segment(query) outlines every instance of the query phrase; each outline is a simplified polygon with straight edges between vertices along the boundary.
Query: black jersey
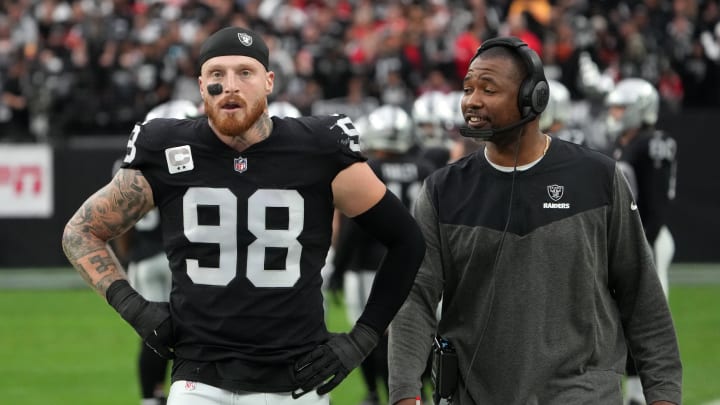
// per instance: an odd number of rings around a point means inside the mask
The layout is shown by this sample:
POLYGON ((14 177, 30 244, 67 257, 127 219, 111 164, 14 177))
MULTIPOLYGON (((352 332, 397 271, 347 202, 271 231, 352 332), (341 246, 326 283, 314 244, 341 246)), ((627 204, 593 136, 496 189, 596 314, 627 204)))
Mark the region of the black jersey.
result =
POLYGON ((450 151, 447 147, 435 146, 433 147, 425 147, 419 150, 419 155, 425 160, 432 163, 435 169, 440 168, 448 164, 450 157, 450 151))
MULTIPOLYGON (((395 196, 399 198, 408 209, 412 208, 420 190, 424 179, 435 169, 432 163, 418 156, 406 154, 384 158, 370 159, 368 163, 378 177, 395 196)), ((383 244, 363 230, 353 221, 343 217, 334 260, 335 271, 342 273, 346 270, 374 270, 378 269, 387 250, 383 244)))
POLYGON ((324 265, 331 239, 333 210, 332 181, 339 172, 353 163, 366 160, 359 152, 357 132, 345 116, 274 118, 270 137, 239 153, 220 141, 208 125, 207 118, 192 120, 156 119, 134 128, 123 167, 141 170, 151 187, 155 203, 160 209, 164 245, 173 275, 173 285, 170 302, 176 342, 175 353, 179 359, 208 362, 235 359, 263 364, 285 364, 327 339, 322 302, 320 269, 324 265))
POLYGON ((613 154, 614 159, 629 165, 634 176, 636 190, 634 190, 640 216, 649 242, 654 242, 662 226, 666 223, 671 201, 675 197, 677 143, 672 137, 662 131, 652 130, 642 130, 625 145, 621 145, 619 141, 615 143, 613 154))
POLYGON ((418 196, 423 181, 435 168, 432 161, 420 157, 407 154, 405 155, 397 155, 380 159, 370 159, 368 163, 378 177, 394 195, 398 197, 408 209, 411 209, 418 196))

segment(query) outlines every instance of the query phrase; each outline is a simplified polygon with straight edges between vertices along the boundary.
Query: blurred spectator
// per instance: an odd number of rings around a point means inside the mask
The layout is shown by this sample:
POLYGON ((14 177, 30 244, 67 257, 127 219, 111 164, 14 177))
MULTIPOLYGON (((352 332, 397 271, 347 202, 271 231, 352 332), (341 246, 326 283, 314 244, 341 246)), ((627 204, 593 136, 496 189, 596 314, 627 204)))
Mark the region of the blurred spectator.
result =
POLYGON ((659 88, 663 104, 671 111, 680 111, 683 107, 720 105, 720 13, 717 0, 616 0, 603 2, 530 0, 495 1, 477 0, 381 1, 359 0, 311 1, 248 0, 244 1, 192 0, 157 1, 153 0, 0 0, 0 88, 6 96, 0 109, 0 121, 4 127, 10 122, 10 103, 20 106, 12 95, 25 97, 26 106, 15 112, 14 130, 26 133, 24 140, 59 142, 69 134, 123 134, 149 107, 171 99, 200 100, 195 88, 198 68, 192 63, 206 34, 226 25, 242 25, 261 32, 272 49, 271 69, 277 74, 273 98, 287 99, 307 115, 317 101, 349 97, 351 78, 362 76, 366 95, 379 101, 409 107, 417 96, 429 90, 459 91, 466 66, 483 40, 500 34, 518 35, 542 56, 548 77, 561 81, 570 90, 573 100, 601 98, 602 93, 583 83, 581 54, 594 64, 598 77, 615 82, 627 77, 642 77, 659 88), (443 77, 448 87, 438 88, 437 78, 443 77), (21 59, 23 72, 16 72, 21 59))
POLYGON ((535 32, 529 29, 527 21, 530 14, 526 12, 524 13, 520 13, 508 15, 505 26, 502 33, 504 35, 517 37, 527 43, 529 48, 533 49, 542 59, 543 55, 543 51, 541 37, 535 32))
POLYGON ((323 98, 332 98, 345 97, 347 94, 347 83, 353 74, 351 64, 349 59, 343 51, 342 44, 334 38, 324 37, 320 53, 314 56, 313 69, 313 77, 317 82, 322 90, 323 98))
POLYGON ((481 20, 475 20, 470 23, 467 29, 458 35, 454 43, 455 76, 459 83, 465 75, 467 67, 484 39, 485 30, 485 26, 481 20))
POLYGON ((7 71, 7 77, 4 78, 2 87, 0 87, 1 96, 0 101, 0 141, 17 142, 26 142, 32 140, 29 130, 29 123, 28 100, 26 96, 26 91, 28 87, 25 64, 21 59, 15 59, 12 63, 7 71))
POLYGON ((369 114, 379 106, 378 100, 370 95, 366 92, 367 84, 364 76, 358 75, 353 75, 347 84, 347 96, 343 97, 328 99, 323 99, 315 101, 312 106, 312 115, 318 115, 331 114, 341 112, 349 117, 354 121, 369 114))

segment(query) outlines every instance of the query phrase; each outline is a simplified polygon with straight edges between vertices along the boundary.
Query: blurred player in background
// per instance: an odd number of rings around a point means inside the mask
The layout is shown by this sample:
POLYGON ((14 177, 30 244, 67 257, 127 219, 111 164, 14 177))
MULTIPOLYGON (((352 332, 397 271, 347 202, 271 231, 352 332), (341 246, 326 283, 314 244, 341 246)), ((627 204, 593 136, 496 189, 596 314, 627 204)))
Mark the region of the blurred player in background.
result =
POLYGON ((586 146, 585 135, 584 131, 571 125, 572 104, 569 90, 560 82, 556 80, 548 80, 549 94, 548 105, 541 115, 539 120, 540 130, 554 137, 577 144, 586 146))
MULTIPOLYGON (((159 210, 155 208, 143 216, 132 229, 113 241, 115 250, 120 260, 127 263, 129 284, 145 299, 152 302, 168 302, 172 282, 168 259, 163 248, 159 210)), ((169 360, 160 356, 148 346, 142 342, 138 356, 138 368, 141 396, 141 405, 163 405, 166 400, 165 384, 169 360)), ((145 121, 157 118, 195 118, 198 114, 198 109, 192 102, 185 100, 172 100, 154 107, 146 116, 145 121)), ((119 170, 122 163, 122 158, 114 164, 113 175, 119 170)))
MULTIPOLYGON (((434 168, 431 163, 416 155, 408 153, 415 144, 414 129, 412 119, 400 106, 384 105, 357 121, 356 126, 360 135, 361 150, 369 157, 368 164, 389 189, 410 209, 413 205, 424 179, 434 168)), ((345 217, 341 217, 341 223, 333 263, 333 271, 330 277, 330 287, 333 293, 343 288, 348 320, 352 323, 359 318, 368 300, 376 272, 386 252, 386 248, 377 239, 366 232, 345 217)), ((388 385, 387 352, 387 335, 385 334, 376 348, 361 365, 361 369, 368 393, 363 405, 376 405, 380 403, 378 383, 381 379, 386 390, 388 385)))
MULTIPOLYGON (((656 267, 665 295, 669 295, 668 271, 674 255, 674 242, 667 225, 668 216, 672 201, 675 196, 677 143, 670 135, 655 128, 659 110, 659 95, 653 85, 644 79, 636 78, 630 78, 619 81, 607 97, 606 104, 608 109, 607 126, 610 137, 615 139, 612 154, 622 167, 632 188, 648 242, 653 248, 656 267)), ((628 362, 628 379, 626 385, 625 403, 633 405, 645 404, 641 383, 636 371, 632 356, 628 362)))
POLYGON ((448 125, 453 121, 453 111, 450 107, 446 93, 438 91, 428 91, 417 97, 413 103, 411 114, 415 129, 415 136, 418 142, 420 150, 420 154, 427 160, 433 163, 436 168, 446 165, 450 160, 450 152, 453 146, 453 142, 448 131, 448 125))
POLYGON ((298 108, 289 102, 280 100, 269 103, 268 108, 268 113, 271 117, 276 116, 281 118, 285 117, 289 117, 296 118, 302 115, 298 108))

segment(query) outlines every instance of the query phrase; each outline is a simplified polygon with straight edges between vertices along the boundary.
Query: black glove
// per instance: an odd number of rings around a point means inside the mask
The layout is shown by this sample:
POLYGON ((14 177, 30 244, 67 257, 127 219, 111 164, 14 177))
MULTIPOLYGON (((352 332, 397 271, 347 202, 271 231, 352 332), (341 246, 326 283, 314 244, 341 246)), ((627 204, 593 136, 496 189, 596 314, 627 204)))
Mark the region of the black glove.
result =
POLYGON ((293 397, 297 398, 312 390, 316 387, 318 395, 324 395, 340 384, 344 378, 368 356, 378 343, 380 337, 373 329, 366 325, 359 323, 348 333, 334 334, 326 343, 318 346, 305 356, 295 363, 295 377, 299 385, 299 390, 293 392, 293 397))
POLYGON ((109 304, 133 327, 143 340, 143 342, 160 356, 166 359, 172 359, 174 355, 172 345, 173 340, 172 333, 172 325, 170 317, 169 304, 165 302, 151 302, 146 300, 130 286, 127 280, 117 280, 111 284, 106 293, 106 298, 109 304))

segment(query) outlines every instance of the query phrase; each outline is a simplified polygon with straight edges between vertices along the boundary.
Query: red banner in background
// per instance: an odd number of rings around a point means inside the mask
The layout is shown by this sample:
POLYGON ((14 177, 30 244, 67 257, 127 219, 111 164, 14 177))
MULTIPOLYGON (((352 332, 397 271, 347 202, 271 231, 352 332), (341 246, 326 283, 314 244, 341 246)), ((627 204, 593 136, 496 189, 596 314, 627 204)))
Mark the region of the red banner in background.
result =
POLYGON ((53 216, 53 157, 52 148, 47 145, 1 145, 0 150, 0 218, 49 217, 53 216))

